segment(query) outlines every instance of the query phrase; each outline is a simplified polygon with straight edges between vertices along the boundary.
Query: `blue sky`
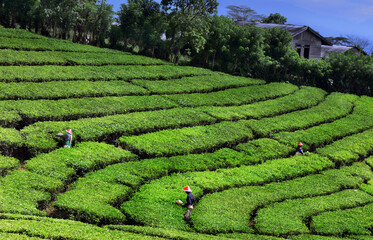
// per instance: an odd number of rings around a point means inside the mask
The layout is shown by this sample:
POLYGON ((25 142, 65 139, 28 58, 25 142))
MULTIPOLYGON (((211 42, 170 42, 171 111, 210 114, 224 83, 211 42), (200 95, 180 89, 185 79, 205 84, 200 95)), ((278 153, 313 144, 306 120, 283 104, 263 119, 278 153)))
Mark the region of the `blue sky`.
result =
MULTIPOLYGON (((271 13, 279 13, 287 18, 287 24, 305 25, 309 26, 320 33, 323 37, 334 36, 332 37, 351 35, 368 40, 373 44, 373 0, 237 0, 233 1, 225 0, 218 0, 219 4, 218 9, 218 15, 227 15, 227 11, 226 7, 229 5, 246 6, 254 10, 259 14, 262 14, 267 16, 271 13)), ((113 5, 115 11, 119 10, 121 3, 127 3, 127 0, 107 0, 107 3, 113 5)), ((155 1, 160 2, 160 0, 155 1)))

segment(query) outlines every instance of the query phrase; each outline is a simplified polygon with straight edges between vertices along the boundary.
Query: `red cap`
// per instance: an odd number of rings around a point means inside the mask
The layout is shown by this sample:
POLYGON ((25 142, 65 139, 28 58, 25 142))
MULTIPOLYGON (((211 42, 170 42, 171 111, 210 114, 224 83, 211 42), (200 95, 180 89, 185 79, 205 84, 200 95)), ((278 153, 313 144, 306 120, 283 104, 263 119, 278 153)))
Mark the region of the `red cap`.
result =
POLYGON ((303 146, 302 142, 300 142, 299 141, 298 146, 303 146))
POLYGON ((191 192, 191 190, 189 186, 185 186, 187 187, 183 188, 183 191, 191 192))
POLYGON ((71 134, 72 134, 72 130, 70 129, 66 129, 66 132, 70 133, 71 134))

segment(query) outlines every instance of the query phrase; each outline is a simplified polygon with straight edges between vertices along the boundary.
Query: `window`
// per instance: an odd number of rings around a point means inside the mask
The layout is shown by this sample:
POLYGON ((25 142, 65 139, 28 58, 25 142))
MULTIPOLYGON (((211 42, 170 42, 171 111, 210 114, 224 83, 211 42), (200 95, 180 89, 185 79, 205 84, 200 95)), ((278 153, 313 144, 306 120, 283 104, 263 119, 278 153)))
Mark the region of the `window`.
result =
POLYGON ((298 51, 299 56, 301 56, 301 45, 297 44, 296 47, 297 53, 298 51))
POLYGON ((304 55, 303 53, 304 58, 305 58, 309 59, 310 55, 310 45, 305 45, 304 48, 304 55))

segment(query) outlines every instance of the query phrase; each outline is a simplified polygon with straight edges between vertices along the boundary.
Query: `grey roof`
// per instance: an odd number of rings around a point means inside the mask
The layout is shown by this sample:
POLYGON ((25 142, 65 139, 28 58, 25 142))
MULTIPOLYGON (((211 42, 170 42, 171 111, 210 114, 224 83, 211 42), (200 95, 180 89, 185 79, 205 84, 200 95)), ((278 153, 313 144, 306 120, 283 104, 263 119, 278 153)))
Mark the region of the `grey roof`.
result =
POLYGON ((351 49, 355 49, 356 52, 360 52, 359 51, 356 47, 351 47, 339 45, 331 45, 333 46, 322 45, 321 48, 321 57, 325 56, 329 52, 345 52, 351 49))
POLYGON ((304 26, 288 24, 284 24, 266 23, 257 22, 241 21, 236 21, 236 24, 239 25, 243 26, 248 25, 253 25, 257 27, 264 28, 271 28, 278 27, 278 28, 286 30, 294 37, 300 34, 305 31, 309 31, 321 39, 323 45, 330 45, 332 44, 328 41, 322 36, 317 32, 308 26, 304 26))

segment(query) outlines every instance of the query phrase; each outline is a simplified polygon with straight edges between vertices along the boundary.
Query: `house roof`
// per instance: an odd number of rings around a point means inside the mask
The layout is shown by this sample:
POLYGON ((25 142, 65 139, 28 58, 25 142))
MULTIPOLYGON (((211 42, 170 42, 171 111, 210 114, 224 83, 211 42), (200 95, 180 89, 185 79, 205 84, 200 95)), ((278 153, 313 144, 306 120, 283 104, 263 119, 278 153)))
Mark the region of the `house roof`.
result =
POLYGON ((294 37, 306 31, 309 31, 315 35, 321 40, 323 45, 333 45, 328 41, 316 31, 311 28, 308 26, 304 26, 288 24, 265 23, 258 22, 240 21, 236 21, 236 24, 239 25, 243 26, 248 25, 253 25, 257 27, 264 28, 271 28, 278 27, 278 28, 286 30, 294 37))
POLYGON ((355 49, 357 53, 361 51, 357 48, 352 46, 352 47, 345 46, 339 45, 331 45, 333 46, 322 45, 321 48, 321 57, 325 56, 329 52, 345 52, 351 49, 355 49))

